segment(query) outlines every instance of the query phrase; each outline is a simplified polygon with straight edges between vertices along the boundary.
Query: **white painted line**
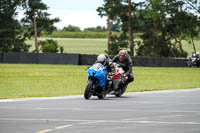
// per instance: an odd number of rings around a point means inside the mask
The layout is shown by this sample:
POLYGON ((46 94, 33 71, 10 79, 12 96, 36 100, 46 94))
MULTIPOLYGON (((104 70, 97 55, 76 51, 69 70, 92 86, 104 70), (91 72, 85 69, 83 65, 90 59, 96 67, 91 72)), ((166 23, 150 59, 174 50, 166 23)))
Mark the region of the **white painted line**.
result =
POLYGON ((78 123, 82 125, 87 124, 94 124, 103 122, 105 121, 92 121, 90 122, 86 122, 78 123))
POLYGON ((64 126, 59 126, 54 129, 61 129, 65 128, 72 127, 72 125, 62 125, 64 126))
MULTIPOLYGON (((140 117, 142 118, 138 117, 140 118, 135 117, 137 118, 124 119, 122 120, 127 121, 132 121, 136 120, 149 119, 151 117, 140 117)), ((167 118, 180 117, 184 115, 165 115, 163 116, 157 116, 163 118, 167 118)), ((156 117, 155 115, 154 117, 156 117)))
POLYGON ((77 95, 73 96, 69 96, 57 97, 48 97, 34 98, 23 98, 9 99, 0 99, 0 103, 3 102, 1 103, 6 102, 17 102, 28 101, 43 100, 57 100, 62 99, 60 100, 65 99, 70 99, 83 98, 83 95, 77 95))
POLYGON ((19 118, 0 118, 0 121, 43 121, 47 122, 45 121, 54 122, 85 122, 94 121, 92 120, 83 120, 79 119, 81 120, 77 119, 25 119, 21 118, 23 119, 19 118))
POLYGON ((48 129, 44 130, 43 130, 35 133, 46 133, 54 130, 52 129, 48 129))
POLYGON ((150 117, 142 117, 140 118, 133 118, 127 119, 123 119, 124 121, 128 121, 137 120, 148 119, 150 117))
POLYGON ((62 125, 64 126, 60 126, 53 128, 55 129, 48 129, 37 132, 35 133, 45 133, 53 131, 60 129, 71 127, 73 125, 62 125))
POLYGON ((165 118, 169 118, 176 117, 180 117, 184 115, 166 115, 164 116, 160 116, 158 117, 165 118))
MULTIPOLYGON (((190 122, 184 121, 185 122, 178 121, 178 122, 162 121, 136 121, 120 120, 85 120, 81 119, 83 120, 75 119, 48 119, 49 122, 50 121, 66 121, 70 122, 68 121, 79 122, 87 122, 84 124, 89 123, 87 124, 92 123, 100 122, 105 123, 129 123, 144 124, 172 124, 187 125, 200 125, 200 122, 194 122, 188 121, 190 122)), ((14 119, 10 118, 11 119, 7 118, 0 118, 0 121, 4 120, 7 121, 5 120, 16 121, 44 121, 44 120, 46 121, 47 119, 16 119, 12 118, 14 119)), ((48 130, 52 130, 54 129, 50 129, 48 130)), ((44 131, 46 131, 45 129, 44 131)))
POLYGON ((130 122, 135 123, 149 124, 173 124, 186 125, 200 125, 200 122, 174 122, 160 121, 125 121, 128 122, 132 123, 130 122))
POLYGON ((165 112, 170 113, 199 113, 199 110, 143 110, 137 109, 139 110, 135 109, 92 109, 86 108, 88 109, 84 108, 86 109, 82 108, 70 108, 72 109, 68 108, 70 109, 64 108, 37 108, 33 107, 33 108, 28 107, 30 108, 24 107, 0 107, 0 109, 6 109, 21 110, 53 110, 68 111, 95 111, 110 112, 163 112, 167 113, 165 112))

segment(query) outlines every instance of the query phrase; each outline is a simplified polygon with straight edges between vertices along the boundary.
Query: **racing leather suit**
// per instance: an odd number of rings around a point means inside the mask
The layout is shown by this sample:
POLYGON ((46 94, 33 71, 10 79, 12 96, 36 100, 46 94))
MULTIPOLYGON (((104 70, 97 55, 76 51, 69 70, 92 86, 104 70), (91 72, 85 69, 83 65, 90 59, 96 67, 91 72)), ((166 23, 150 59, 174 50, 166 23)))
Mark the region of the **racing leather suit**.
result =
POLYGON ((127 82, 127 84, 135 80, 134 79, 134 78, 132 70, 132 60, 129 55, 124 61, 120 61, 119 59, 119 55, 117 55, 113 57, 112 62, 114 62, 120 65, 125 72, 125 73, 128 77, 127 82))

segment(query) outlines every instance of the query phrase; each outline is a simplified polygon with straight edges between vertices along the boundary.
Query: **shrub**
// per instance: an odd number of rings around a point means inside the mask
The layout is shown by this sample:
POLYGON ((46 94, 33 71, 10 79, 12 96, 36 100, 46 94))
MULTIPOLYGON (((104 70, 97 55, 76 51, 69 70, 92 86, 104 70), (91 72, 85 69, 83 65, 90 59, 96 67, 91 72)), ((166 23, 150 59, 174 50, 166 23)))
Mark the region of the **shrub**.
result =
POLYGON ((64 51, 64 47, 62 46, 60 46, 60 53, 63 53, 64 51))
POLYGON ((125 49, 128 47, 128 43, 127 36, 124 34, 119 35, 121 36, 113 35, 112 35, 110 39, 111 39, 110 50, 108 51, 104 51, 109 55, 116 55, 122 48, 125 49))
POLYGON ((146 32, 145 34, 140 37, 143 39, 143 42, 139 41, 137 43, 138 47, 137 52, 137 56, 141 56, 158 57, 187 57, 187 52, 184 51, 181 44, 181 41, 175 41, 163 39, 163 36, 161 34, 149 32, 146 32))
POLYGON ((54 39, 48 39, 44 41, 40 41, 39 44, 41 47, 41 51, 44 53, 55 53, 59 52, 59 49, 58 42, 53 40, 54 39))

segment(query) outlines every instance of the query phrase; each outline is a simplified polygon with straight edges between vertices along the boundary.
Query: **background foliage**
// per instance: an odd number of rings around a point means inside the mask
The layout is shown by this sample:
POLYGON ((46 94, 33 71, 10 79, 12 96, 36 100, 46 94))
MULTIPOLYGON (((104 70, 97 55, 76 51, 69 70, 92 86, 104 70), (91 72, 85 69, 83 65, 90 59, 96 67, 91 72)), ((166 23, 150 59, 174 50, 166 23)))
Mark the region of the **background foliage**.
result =
POLYGON ((45 4, 40 0, 1 0, 0 3, 0 52, 28 52, 30 46, 25 43, 26 39, 30 38, 34 35, 33 20, 34 15, 36 16, 37 20, 37 33, 39 37, 43 31, 44 32, 50 34, 56 28, 52 25, 60 20, 58 18, 50 19, 50 15, 45 11, 48 9, 46 4, 45 4), (17 18, 16 20, 18 14, 17 9, 22 7, 25 12, 25 16, 20 22, 17 18))
POLYGON ((108 28, 99 26, 95 27, 89 27, 83 30, 76 26, 69 25, 61 30, 59 30, 54 27, 54 23, 58 22, 59 18, 50 18, 50 14, 47 12, 48 6, 40 0, 0 0, 0 52, 28 52, 30 47, 27 43, 26 45, 27 40, 32 38, 34 34, 33 21, 34 16, 36 16, 37 24, 37 32, 38 36, 53 38, 55 37, 64 38, 109 38, 108 41, 110 45, 105 48, 106 52, 111 55, 115 54, 122 48, 128 49, 130 52, 130 36, 129 32, 130 26, 132 31, 134 40, 134 50, 136 50, 136 55, 140 56, 161 57, 187 57, 187 51, 184 51, 183 44, 185 40, 194 47, 195 42, 194 40, 199 37, 200 23, 200 7, 196 0, 142 0, 139 2, 132 1, 130 4, 131 14, 131 18, 128 14, 129 5, 127 0, 104 0, 104 4, 100 7, 97 10, 100 16, 105 16, 109 18, 111 35, 107 35, 108 28), (17 8, 23 8, 25 17, 20 21, 15 18, 18 16, 17 8))
POLYGON ((41 51, 44 53, 55 53, 59 52, 59 48, 61 53, 65 50, 64 49, 61 45, 61 47, 59 47, 58 42, 52 39, 48 39, 44 41, 39 41, 39 45, 41 46, 41 51))
MULTIPOLYGON (((148 0, 142 1, 135 3, 135 0, 131 4, 131 9, 132 17, 128 16, 129 5, 127 0, 104 0, 104 5, 98 8, 97 10, 100 16, 107 16, 112 23, 117 23, 121 25, 122 34, 127 35, 129 28, 128 30, 129 24, 133 33, 139 31, 143 33, 141 36, 142 41, 134 43, 134 46, 138 45, 137 54, 139 56, 162 57, 186 57, 187 53, 183 50, 182 45, 182 40, 186 39, 190 42, 193 37, 198 36, 200 27, 199 10, 199 6, 196 0, 185 0, 181 1, 177 0, 148 0), (184 38, 188 36, 190 38, 184 38)), ((124 40, 128 40, 126 37, 124 40)))

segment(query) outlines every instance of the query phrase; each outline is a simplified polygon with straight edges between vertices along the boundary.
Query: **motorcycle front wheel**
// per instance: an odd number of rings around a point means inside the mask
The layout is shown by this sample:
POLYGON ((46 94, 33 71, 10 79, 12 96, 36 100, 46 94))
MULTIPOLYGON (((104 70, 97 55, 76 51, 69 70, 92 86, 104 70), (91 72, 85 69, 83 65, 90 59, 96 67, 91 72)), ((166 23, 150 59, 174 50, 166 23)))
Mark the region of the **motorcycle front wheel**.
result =
POLYGON ((97 97, 100 99, 104 99, 106 96, 106 91, 104 90, 102 90, 101 95, 100 93, 97 97))
POLYGON ((84 94, 84 98, 86 99, 90 99, 90 98, 92 95, 92 90, 93 84, 92 80, 89 80, 86 87, 84 94))

